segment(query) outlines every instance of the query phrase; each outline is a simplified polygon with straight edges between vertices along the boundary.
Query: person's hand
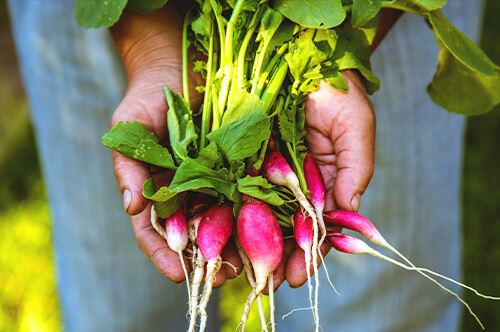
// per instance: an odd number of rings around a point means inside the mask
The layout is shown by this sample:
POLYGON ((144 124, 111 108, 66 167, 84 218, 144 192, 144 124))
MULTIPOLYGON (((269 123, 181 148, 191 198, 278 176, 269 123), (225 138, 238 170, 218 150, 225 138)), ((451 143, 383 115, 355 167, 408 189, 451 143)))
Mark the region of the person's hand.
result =
MULTIPOLYGON (((169 3, 166 7, 152 14, 137 14, 125 13, 120 20, 111 30, 115 42, 128 76, 128 85, 124 98, 114 113, 111 123, 112 126, 121 121, 139 121, 158 136, 160 142, 165 143, 167 136, 166 117, 167 107, 162 87, 167 86, 175 92, 180 91, 182 86, 181 62, 182 52, 181 44, 182 28, 182 16, 177 10, 175 6, 169 3)), ((145 180, 152 176, 156 179, 168 178, 168 174, 154 170, 143 163, 136 161, 113 151, 114 172, 123 198, 124 209, 131 217, 132 225, 139 247, 144 253, 165 276, 175 282, 182 282, 185 278, 178 255, 169 249, 166 241, 157 234, 150 224, 150 205, 142 195, 142 186, 145 180)), ((229 265, 223 265, 216 278, 215 287, 221 286, 227 278, 234 278, 241 269, 241 262, 233 246, 228 246, 223 250, 222 259, 229 262, 238 269, 237 274, 229 265)), ((201 84, 201 77, 191 74, 191 101, 196 105, 201 103, 201 96, 194 91, 194 86, 201 84)))
MULTIPOLYGON (((361 80, 356 72, 350 71, 343 71, 344 75, 349 84, 349 90, 345 92, 339 91, 326 83, 322 82, 318 91, 310 94, 306 103, 306 110, 307 139, 309 150, 315 158, 323 175, 327 189, 326 210, 337 208, 346 210, 355 211, 359 210, 361 196, 367 187, 374 170, 375 117, 372 107, 361 80)), ((277 286, 286 279, 291 287, 300 287, 307 279, 304 258, 304 252, 296 246, 294 240, 289 240, 285 245, 285 258, 275 273, 273 283, 277 286)), ((330 248, 326 240, 321 247, 322 254, 326 255, 330 248)))

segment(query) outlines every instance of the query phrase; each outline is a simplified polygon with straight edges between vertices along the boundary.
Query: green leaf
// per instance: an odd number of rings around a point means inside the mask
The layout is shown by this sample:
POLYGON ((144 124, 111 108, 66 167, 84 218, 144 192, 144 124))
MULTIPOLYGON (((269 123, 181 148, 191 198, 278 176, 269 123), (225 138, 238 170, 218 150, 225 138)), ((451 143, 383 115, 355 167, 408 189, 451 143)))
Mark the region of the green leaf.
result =
POLYGON ((377 16, 381 8, 382 0, 353 0, 352 17, 352 23, 353 27, 361 27, 366 24, 376 16, 377 16))
POLYGON ((246 116, 250 113, 254 111, 263 111, 264 106, 262 102, 259 97, 255 94, 249 92, 244 89, 241 89, 236 92, 234 97, 231 99, 227 109, 224 113, 222 124, 223 125, 225 124, 246 116))
POLYGON ((197 136, 190 112, 185 101, 184 100, 181 95, 173 93, 167 86, 164 90, 169 108, 167 115, 167 121, 170 143, 176 159, 178 163, 185 159, 189 156, 190 147, 196 142, 197 136))
POLYGON ((304 111, 297 107, 294 107, 294 105, 290 105, 290 106, 282 110, 278 117, 279 128, 282 140, 289 143, 294 147, 302 146, 305 135, 305 131, 304 127, 305 123, 305 116, 304 111))
POLYGON ((153 202, 157 215, 162 218, 167 218, 177 211, 186 196, 182 194, 178 194, 171 192, 166 186, 159 188, 156 192, 153 179, 149 178, 144 182, 143 187, 143 196, 147 199, 153 202))
POLYGON ((145 198, 151 201, 156 202, 166 202, 173 198, 178 192, 171 191, 168 187, 164 186, 161 187, 157 190, 155 190, 154 181, 151 177, 144 182, 142 191, 145 198))
POLYGON ((308 73, 313 72, 319 73, 320 69, 319 65, 330 57, 335 47, 337 37, 336 36, 335 31, 331 30, 326 31, 316 40, 316 30, 312 29, 307 29, 299 34, 297 38, 291 43, 290 42, 289 51, 285 57, 291 73, 295 80, 300 81, 304 80, 304 76, 308 73), (323 49, 316 46, 321 45, 323 49), (328 45, 330 48, 325 51, 328 45))
POLYGON ((390 7, 401 10, 410 12, 414 14, 423 15, 427 14, 430 11, 436 10, 441 8, 446 5, 446 0, 394 0, 391 2, 386 3, 386 5, 390 5, 390 7))
POLYGON ((444 15, 439 9, 428 14, 428 18, 433 30, 441 44, 445 46, 451 54, 466 66, 473 70, 478 71, 486 75, 493 75, 496 73, 498 66, 494 64, 482 50, 468 37, 449 22, 444 15))
POLYGON ((340 25, 344 20, 346 16, 346 13, 342 5, 342 0, 275 0, 273 7, 290 20, 304 27, 319 29, 328 29, 340 25))
POLYGON ((102 143, 107 147, 134 159, 158 166, 170 169, 175 169, 175 164, 167 149, 159 144, 156 136, 152 133, 142 124, 138 122, 119 122, 107 133, 102 138, 102 143))
POLYGON ((154 11, 165 6, 168 1, 169 0, 128 0, 127 9, 134 12, 145 13, 153 12, 154 11))
POLYGON ((211 142, 216 142, 219 148, 224 154, 229 162, 243 160, 255 154, 260 148, 262 144, 270 135, 270 119, 262 110, 256 109, 245 115, 237 118, 233 121, 227 122, 218 129, 210 133, 207 137, 211 142))
POLYGON ((176 193, 201 189, 214 189, 225 196, 230 200, 235 201, 238 199, 236 191, 236 184, 230 180, 229 172, 225 167, 217 171, 207 167, 204 164, 197 160, 188 158, 179 166, 168 189, 172 192, 178 192, 176 193))
POLYGON ((325 76, 325 81, 335 88, 341 91, 348 91, 348 83, 344 76, 340 72, 336 71, 336 72, 328 76, 325 76))
POLYGON ((200 151, 197 159, 195 159, 205 166, 209 168, 213 169, 217 166, 223 165, 222 164, 222 156, 215 142, 210 142, 207 146, 200 151))
POLYGON ((254 177, 246 175, 246 177, 237 179, 239 192, 263 201, 267 203, 272 205, 279 206, 286 202, 279 196, 277 192, 273 191, 274 186, 261 176, 254 177))
POLYGON ((94 28, 109 27, 116 23, 121 15, 121 14, 127 3, 127 0, 76 0, 75 5, 75 14, 78 24, 86 28, 94 28))
POLYGON ((472 70, 456 59, 446 48, 440 50, 438 68, 431 83, 428 87, 428 92, 434 102, 451 112, 469 115, 477 115, 485 113, 489 111, 496 105, 500 103, 500 71, 497 70, 494 75, 485 75, 480 72, 472 70))
POLYGON ((339 29, 339 40, 333 56, 334 61, 338 67, 338 70, 354 69, 358 70, 365 80, 365 85, 367 90, 370 94, 378 90, 380 85, 380 80, 375 76, 371 70, 370 57, 370 52, 368 47, 368 43, 366 35, 363 31, 346 26, 345 28, 339 29))

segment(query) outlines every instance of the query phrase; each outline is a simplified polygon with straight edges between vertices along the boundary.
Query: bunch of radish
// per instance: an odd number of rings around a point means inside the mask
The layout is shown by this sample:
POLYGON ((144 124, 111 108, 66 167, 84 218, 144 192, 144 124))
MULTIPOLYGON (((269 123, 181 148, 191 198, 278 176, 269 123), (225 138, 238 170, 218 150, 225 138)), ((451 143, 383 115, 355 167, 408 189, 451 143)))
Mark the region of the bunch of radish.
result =
POLYGON ((318 295, 319 291, 318 267, 323 258, 320 248, 326 240, 338 251, 353 254, 366 253, 420 274, 459 299, 482 325, 470 308, 461 298, 436 280, 440 278, 474 291, 477 295, 492 299, 452 279, 415 265, 386 241, 368 219, 351 211, 325 211, 326 187, 320 170, 305 141, 305 102, 309 93, 317 90, 322 80, 344 91, 347 85, 341 71, 347 69, 358 69, 363 76, 369 93, 376 89, 378 81, 370 70, 369 59, 362 54, 368 54, 369 44, 362 29, 355 28, 345 16, 336 25, 306 24, 296 20, 286 1, 277 1, 273 8, 271 1, 259 0, 196 0, 197 6, 186 15, 183 27, 183 94, 176 94, 166 86, 168 145, 162 146, 155 135, 139 122, 120 122, 102 138, 105 145, 134 159, 170 170, 174 175, 167 187, 149 179, 144 184, 143 195, 153 203, 151 222, 158 233, 163 236, 170 249, 178 254, 185 274, 189 300, 189 331, 205 330, 208 318, 206 310, 217 274, 223 263, 221 253, 228 243, 237 247, 251 289, 242 316, 240 327, 243 331, 253 301, 258 301, 263 331, 275 331, 273 291, 273 273, 284 259, 284 236, 294 235, 298 248, 303 249, 314 331, 319 331, 318 295), (194 88, 204 94, 202 105, 196 110, 190 105, 188 73, 190 66, 207 82, 194 88), (343 228, 357 232, 373 244, 389 250, 396 258, 389 257, 369 246, 362 239, 341 233, 343 228), (270 323, 266 322, 262 307, 262 293, 267 287, 270 299, 270 323), (357 51, 346 52, 347 46, 357 51))

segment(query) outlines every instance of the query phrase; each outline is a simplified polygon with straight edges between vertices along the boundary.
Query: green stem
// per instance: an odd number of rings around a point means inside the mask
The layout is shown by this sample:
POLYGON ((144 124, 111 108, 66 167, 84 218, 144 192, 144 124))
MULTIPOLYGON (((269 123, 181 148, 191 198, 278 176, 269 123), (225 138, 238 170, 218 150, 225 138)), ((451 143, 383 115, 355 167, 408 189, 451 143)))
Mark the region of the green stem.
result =
POLYGON ((224 44, 224 38, 225 34, 224 23, 222 20, 222 16, 221 14, 217 12, 216 8, 217 8, 216 4, 216 0, 209 0, 211 6, 215 16, 218 29, 220 45, 220 49, 221 59, 224 55, 224 49, 225 51, 224 44))
MULTIPOLYGON (((255 169, 259 171, 260 171, 261 168, 266 155, 267 150, 268 146, 269 138, 267 138, 263 144, 259 153, 259 156, 257 160, 252 164, 255 169)), ((275 114, 280 114, 284 104, 284 97, 281 96, 276 104, 277 105, 275 109, 275 114)))
POLYGON ((188 54, 189 42, 187 34, 190 18, 191 15, 189 11, 184 18, 182 34, 182 71, 183 91, 183 95, 186 102, 188 110, 191 112, 190 103, 189 89, 188 68, 188 54))
POLYGON ((257 26, 257 23, 262 15, 263 11, 263 7, 260 7, 255 13, 252 18, 250 22, 249 28, 246 33, 241 45, 239 52, 237 63, 238 73, 238 89, 245 89, 246 79, 246 53, 252 37, 254 33, 257 26))
POLYGON ((212 79, 213 65, 215 60, 214 51, 214 37, 212 33, 210 36, 209 45, 207 65, 207 73, 205 89, 205 96, 204 100, 202 117, 201 130, 200 149, 204 148, 206 144, 206 137, 208 129, 210 124, 211 118, 211 97, 212 79))
POLYGON ((273 70, 278 62, 281 60, 282 56, 288 47, 288 44, 283 44, 278 50, 276 53, 267 65, 258 81, 257 86, 255 93, 259 96, 261 95, 263 89, 270 74, 273 70))
POLYGON ((219 128, 220 127, 221 115, 218 108, 217 101, 217 94, 216 89, 212 89, 212 94, 211 92, 212 98, 212 102, 213 100, 212 106, 213 104, 212 110, 213 118, 212 123, 212 127, 211 131, 213 131, 219 128))
POLYGON ((222 58, 221 65, 223 76, 221 87, 219 94, 219 103, 218 105, 219 111, 223 112, 225 108, 229 91, 230 80, 232 75, 233 63, 233 37, 234 27, 237 20, 239 16, 242 11, 245 0, 238 0, 235 5, 229 21, 228 21, 226 34, 225 37, 225 45, 226 47, 223 53, 224 54, 222 58))
POLYGON ((288 72, 288 63, 283 59, 282 59, 277 69, 263 93, 261 99, 264 105, 264 112, 268 113, 276 98, 280 90, 288 72))
POLYGON ((297 158, 295 149, 292 146, 290 142, 286 142, 286 145, 293 162, 294 166, 295 172, 299 180, 300 185, 302 192, 306 195, 308 192, 307 188, 307 184, 305 178, 302 167, 298 161, 297 158))

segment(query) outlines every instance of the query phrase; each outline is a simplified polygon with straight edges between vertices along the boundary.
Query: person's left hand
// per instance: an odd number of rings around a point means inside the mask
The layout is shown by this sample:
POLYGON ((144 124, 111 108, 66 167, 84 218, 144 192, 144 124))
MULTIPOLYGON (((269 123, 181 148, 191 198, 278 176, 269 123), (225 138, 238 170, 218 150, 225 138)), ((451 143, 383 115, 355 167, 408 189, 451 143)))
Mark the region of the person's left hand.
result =
MULTIPOLYGON (((325 82, 321 83, 319 90, 310 94, 306 103, 306 113, 307 139, 309 150, 315 158, 319 166, 325 181, 327 192, 326 211, 336 208, 353 211, 359 210, 361 196, 367 187, 374 171, 375 117, 371 103, 364 88, 363 84, 357 73, 353 71, 343 71, 344 75, 349 84, 349 90, 345 92, 337 90, 325 82)), ((276 288, 286 279, 292 288, 299 287, 307 280, 303 250, 296 246, 295 240, 291 239, 286 242, 284 258, 280 266, 274 273, 274 284, 276 288)), ((321 252, 324 257, 331 247, 326 240, 321 247, 321 252)))

